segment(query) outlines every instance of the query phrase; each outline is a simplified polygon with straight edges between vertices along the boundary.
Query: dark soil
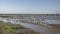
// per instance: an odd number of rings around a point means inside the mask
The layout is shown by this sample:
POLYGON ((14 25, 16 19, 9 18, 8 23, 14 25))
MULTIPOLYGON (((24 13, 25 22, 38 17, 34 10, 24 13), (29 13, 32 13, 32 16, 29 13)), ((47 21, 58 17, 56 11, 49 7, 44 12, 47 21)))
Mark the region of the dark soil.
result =
POLYGON ((0 34, 4 34, 3 33, 1 29, 1 26, 0 28, 0 34))
POLYGON ((49 25, 58 29, 60 29, 60 24, 49 24, 49 25))

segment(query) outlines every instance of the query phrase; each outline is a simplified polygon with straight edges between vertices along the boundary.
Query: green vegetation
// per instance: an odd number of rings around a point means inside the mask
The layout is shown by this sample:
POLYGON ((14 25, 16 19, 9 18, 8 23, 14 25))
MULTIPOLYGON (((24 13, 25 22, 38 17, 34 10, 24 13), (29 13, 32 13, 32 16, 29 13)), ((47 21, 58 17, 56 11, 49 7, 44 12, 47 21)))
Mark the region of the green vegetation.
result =
POLYGON ((0 17, 5 18, 13 18, 10 16, 0 16, 0 17))
POLYGON ((13 15, 20 16, 60 16, 60 14, 0 14, 2 16, 3 15, 7 16, 5 15, 10 16, 8 15, 12 16, 10 15, 15 16, 13 15))
POLYGON ((4 23, 1 21, 0 22, 0 26, 2 29, 4 34, 40 34, 38 32, 34 32, 33 30, 26 28, 18 24, 14 24, 4 23))

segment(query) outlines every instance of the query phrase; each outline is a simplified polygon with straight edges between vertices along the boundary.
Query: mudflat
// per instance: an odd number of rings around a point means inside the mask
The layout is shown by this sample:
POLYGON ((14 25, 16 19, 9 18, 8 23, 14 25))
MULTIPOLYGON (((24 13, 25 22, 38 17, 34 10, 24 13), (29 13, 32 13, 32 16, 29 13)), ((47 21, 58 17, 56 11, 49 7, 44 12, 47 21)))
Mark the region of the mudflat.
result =
POLYGON ((55 28, 60 29, 60 24, 48 24, 51 26, 55 28))
POLYGON ((4 34, 3 33, 1 29, 1 26, 0 28, 0 34, 4 34))

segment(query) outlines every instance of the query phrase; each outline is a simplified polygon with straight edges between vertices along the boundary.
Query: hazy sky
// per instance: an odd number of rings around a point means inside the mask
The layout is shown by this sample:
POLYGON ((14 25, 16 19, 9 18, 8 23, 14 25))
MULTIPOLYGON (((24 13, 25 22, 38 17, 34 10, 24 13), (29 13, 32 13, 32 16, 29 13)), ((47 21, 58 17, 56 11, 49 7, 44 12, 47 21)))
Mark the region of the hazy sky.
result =
POLYGON ((33 14, 44 14, 49 13, 47 14, 55 13, 53 14, 58 13, 60 14, 60 0, 0 0, 0 13, 18 13, 22 14, 20 13, 24 14, 22 13, 33 14))

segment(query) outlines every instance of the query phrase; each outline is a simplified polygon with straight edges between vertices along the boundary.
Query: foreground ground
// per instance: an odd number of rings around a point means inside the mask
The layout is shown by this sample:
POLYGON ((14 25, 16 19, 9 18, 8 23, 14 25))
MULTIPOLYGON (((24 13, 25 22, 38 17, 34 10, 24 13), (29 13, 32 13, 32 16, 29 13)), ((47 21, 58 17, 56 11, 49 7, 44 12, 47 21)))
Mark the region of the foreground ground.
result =
POLYGON ((52 29, 60 32, 60 24, 49 24, 49 26, 54 27, 52 29))
POLYGON ((0 29, 0 34, 39 34, 41 33, 36 32, 31 29, 26 28, 18 24, 19 25, 15 24, 11 24, 0 22, 0 27, 3 29, 0 29), (2 32, 3 30, 3 33, 2 32))
POLYGON ((57 29, 60 29, 60 24, 48 24, 51 26, 57 29))
POLYGON ((1 26, 0 28, 0 34, 4 34, 3 33, 1 29, 1 26))

